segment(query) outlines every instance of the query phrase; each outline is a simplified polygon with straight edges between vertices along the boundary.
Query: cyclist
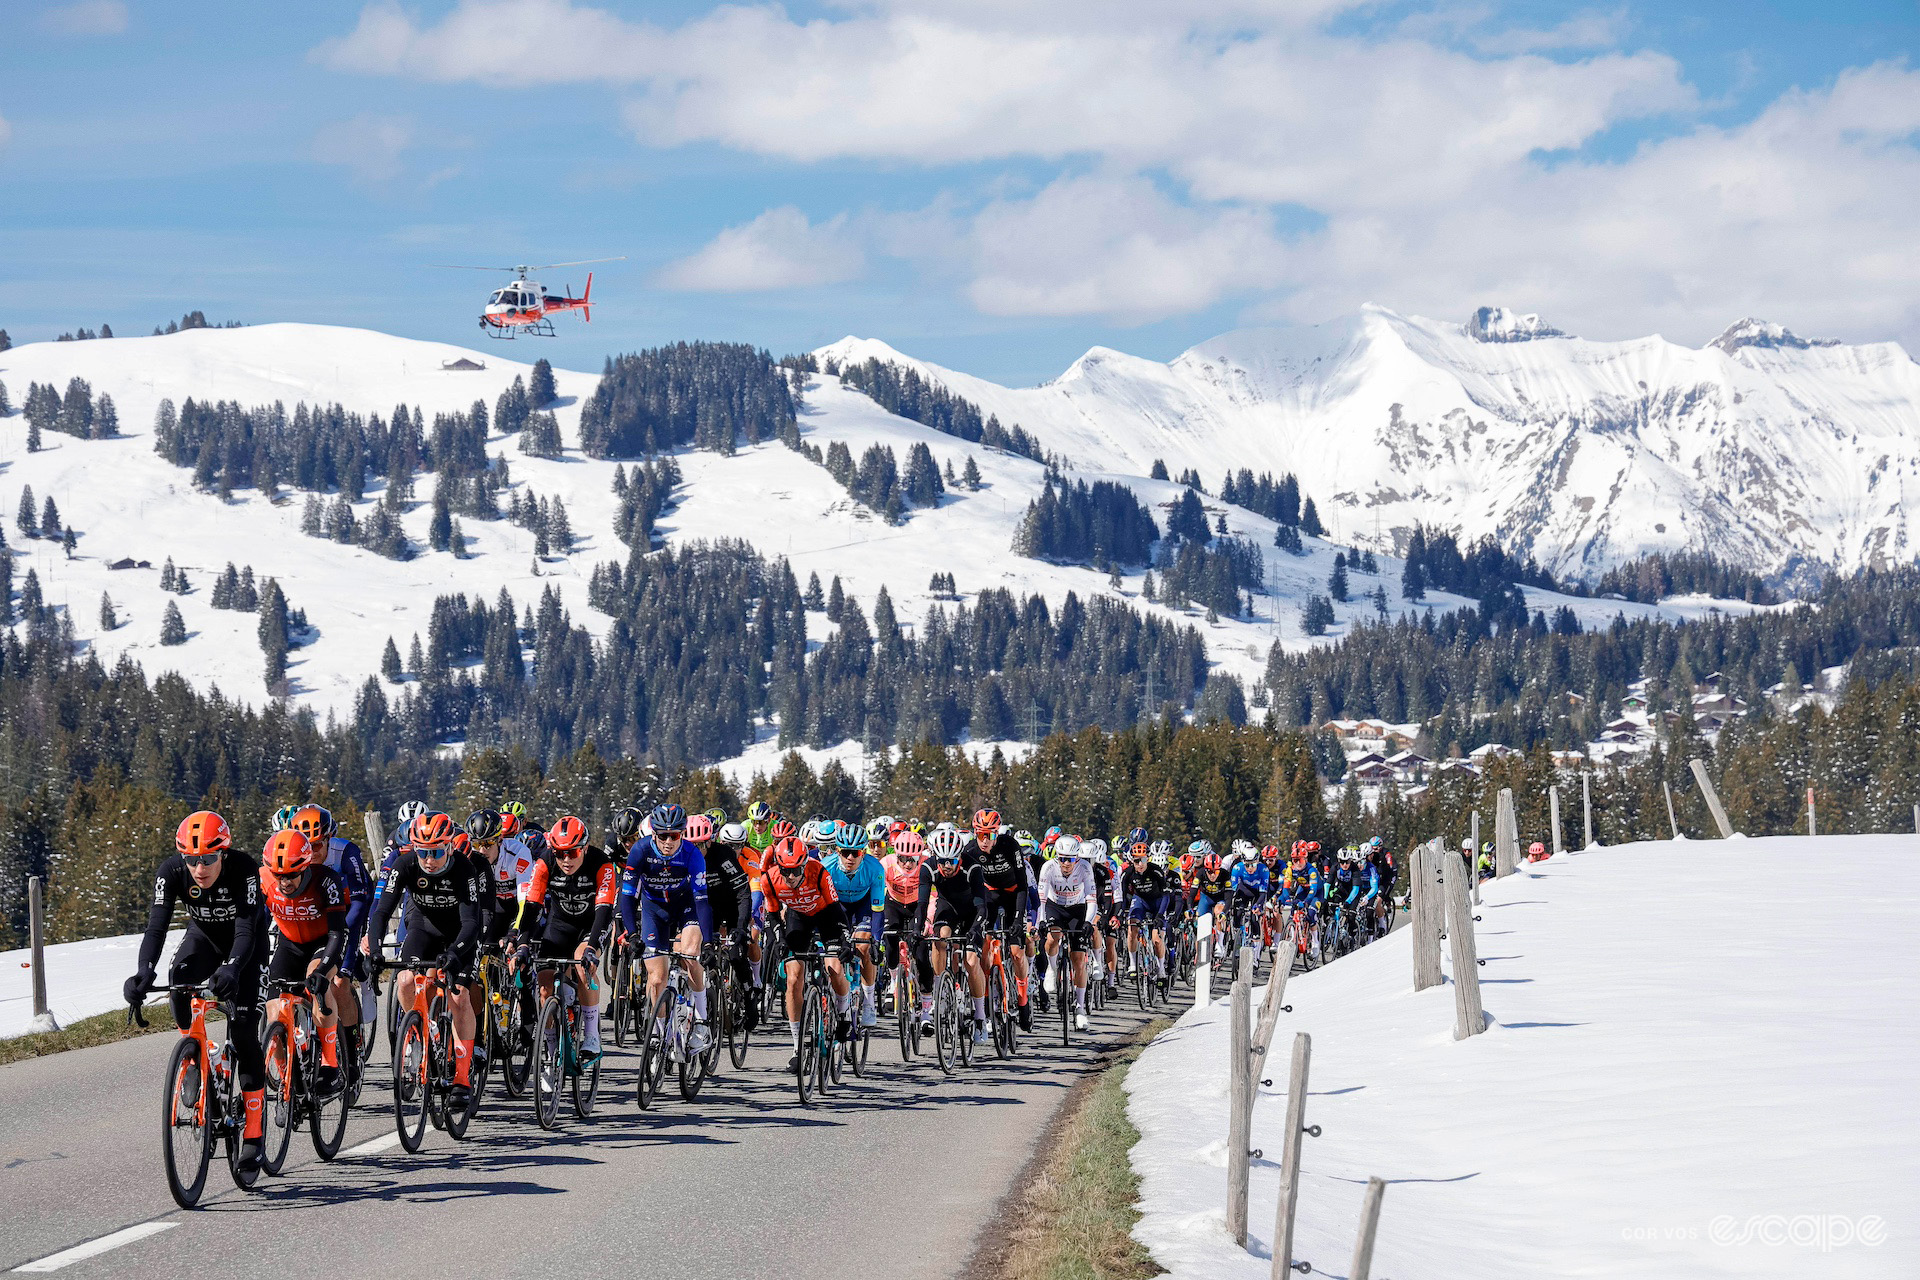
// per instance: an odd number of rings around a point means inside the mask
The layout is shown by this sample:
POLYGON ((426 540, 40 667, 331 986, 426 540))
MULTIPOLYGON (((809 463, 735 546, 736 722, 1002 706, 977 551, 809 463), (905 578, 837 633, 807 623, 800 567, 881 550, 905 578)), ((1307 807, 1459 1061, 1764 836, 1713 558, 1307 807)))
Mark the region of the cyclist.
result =
MULTIPOLYGON (((1040 925, 1045 934, 1044 948, 1049 957, 1057 956, 1063 934, 1068 942, 1071 977, 1075 994, 1075 1029, 1084 1032, 1088 1027, 1085 1004, 1088 966, 1087 946, 1098 905, 1098 889, 1093 869, 1082 857, 1082 842, 1078 837, 1063 834, 1054 846, 1055 857, 1042 871, 1038 891, 1042 902, 1040 925)), ((1057 989, 1059 964, 1052 964, 1044 979, 1050 990, 1057 989)))
POLYGON ((886 898, 882 927, 884 959, 890 964, 897 962, 903 941, 913 958, 923 1002, 929 1009, 934 976, 927 950, 921 944, 920 877, 926 854, 926 842, 922 836, 904 827, 892 837, 890 853, 880 860, 886 883, 886 898))
MULTIPOLYGON (((614 860, 589 842, 585 822, 572 815, 563 815, 546 832, 546 851, 536 860, 527 886, 519 926, 525 935, 539 940, 532 957, 522 954, 521 960, 572 962, 576 976, 575 988, 581 1011, 581 1054, 589 1066, 601 1053, 598 956, 605 948, 619 882, 619 870, 614 860)), ((555 974, 549 970, 538 975, 543 998, 551 993, 555 974)))
POLYGON ((778 840, 769 850, 763 886, 769 911, 780 911, 789 955, 785 965, 787 987, 785 1005, 794 1051, 787 1070, 798 1071, 800 1027, 805 968, 798 956, 819 944, 827 951, 825 964, 838 1018, 837 1037, 843 1041, 851 1037, 849 989, 842 956, 849 942, 848 914, 825 867, 811 855, 797 836, 778 840))
MULTIPOLYGON (((476 1026, 468 993, 470 967, 482 926, 481 896, 486 890, 469 862, 453 854, 454 823, 445 813, 431 812, 416 817, 406 833, 407 849, 384 875, 362 950, 367 952, 371 940, 385 937, 386 926, 404 894, 407 898, 406 925, 401 954, 401 964, 442 969, 455 1033, 455 1084, 448 1101, 457 1108, 466 1107, 471 1081, 472 1055, 476 1026)), ((416 974, 409 967, 400 974, 396 993, 402 1008, 413 1005, 416 974)))
POLYGON ((667 983, 671 952, 684 957, 696 1018, 688 1046, 690 1053, 702 1053, 712 1040, 708 1024, 707 983, 700 957, 703 941, 713 930, 706 861, 700 849, 685 837, 690 827, 711 837, 711 821, 701 814, 690 819, 680 804, 663 803, 655 807, 645 822, 652 832, 635 840, 625 854, 619 889, 619 912, 631 946, 640 949, 646 967, 648 1008, 656 1005, 667 983))
POLYGON ((1146 931, 1152 950, 1155 976, 1163 973, 1166 947, 1166 919, 1172 909, 1172 893, 1165 861, 1165 842, 1157 842, 1152 849, 1135 844, 1130 862, 1123 868, 1120 879, 1119 897, 1128 903, 1129 977, 1134 974, 1136 967, 1134 960, 1142 929, 1146 931))
MULTIPOLYGON (((322 1095, 333 1092, 340 1084, 339 1039, 336 1012, 326 997, 332 988, 346 944, 347 893, 338 876, 320 864, 315 846, 300 832, 291 828, 272 834, 263 851, 261 883, 276 938, 267 980, 305 988, 313 998, 315 1029, 320 1039, 322 1063, 315 1086, 322 1095)), ((277 1015, 278 997, 266 1003, 269 1022, 277 1015)))
MULTIPOLYGON (((358 845, 338 834, 337 823, 330 811, 318 805, 307 805, 296 811, 289 826, 304 835, 319 856, 319 863, 339 877, 348 899, 345 921, 347 938, 332 994, 341 1043, 345 1044, 348 1069, 353 1078, 358 1079, 363 1012, 360 985, 367 977, 358 946, 371 907, 372 885, 358 845)), ((372 1017, 375 1002, 368 998, 365 1012, 372 1017)))
MULTIPOLYGON (((1267 864, 1256 854, 1244 858, 1233 867, 1230 879, 1232 894, 1230 916, 1232 926, 1238 928, 1248 912, 1255 911, 1266 902, 1272 891, 1272 884, 1267 864)), ((1263 938, 1256 933, 1250 940, 1253 948, 1254 964, 1258 965, 1263 938)))
POLYGON ((239 1167, 244 1174, 259 1169, 263 1147, 264 1053, 260 1031, 262 969, 266 961, 268 927, 263 906, 259 863, 232 848, 231 833, 223 817, 212 811, 196 811, 183 820, 176 832, 176 851, 158 866, 147 924, 139 948, 136 972, 124 982, 123 995, 130 1006, 139 1006, 151 988, 176 903, 186 908, 187 925, 169 966, 170 1005, 177 1026, 185 1033, 192 1023, 192 987, 205 981, 216 999, 232 1002, 232 1024, 229 1030, 245 1112, 239 1167))
POLYGON ((869 832, 859 823, 840 823, 835 835, 835 856, 823 860, 839 900, 850 918, 854 950, 859 957, 860 985, 860 1022, 863 1027, 872 1027, 877 1022, 876 969, 873 940, 882 936, 886 896, 886 875, 879 856, 868 856, 869 832))
MULTIPOLYGON (((1002 827, 999 812, 985 808, 975 811, 972 821, 974 840, 966 855, 971 865, 980 870, 986 913, 981 930, 992 928, 1006 930, 1008 951, 1018 999, 1019 1024, 1023 1030, 1030 1030, 1032 1016, 1028 1001, 1028 971, 1025 941, 1026 906, 1031 869, 1017 839, 1002 827)), ((984 1011, 984 993, 979 1002, 984 1011)))
MULTIPOLYGON (((970 842, 959 830, 947 825, 935 831, 929 841, 933 858, 921 867, 918 898, 925 912, 925 925, 931 945, 930 967, 933 975, 944 974, 948 961, 948 949, 939 939, 965 935, 978 944, 983 938, 989 911, 981 866, 964 856, 970 842)), ((990 1041, 985 1002, 986 986, 984 969, 977 951, 968 956, 968 987, 974 1003, 976 1044, 990 1041)), ((927 1034, 933 1034, 933 995, 931 982, 923 988, 922 1018, 927 1034)))
POLYGON ((1208 916, 1214 940, 1209 955, 1218 953, 1218 941, 1228 927, 1228 906, 1232 890, 1231 871, 1226 867, 1222 858, 1206 839, 1197 839, 1189 846, 1188 855, 1195 859, 1195 904, 1198 914, 1208 916))

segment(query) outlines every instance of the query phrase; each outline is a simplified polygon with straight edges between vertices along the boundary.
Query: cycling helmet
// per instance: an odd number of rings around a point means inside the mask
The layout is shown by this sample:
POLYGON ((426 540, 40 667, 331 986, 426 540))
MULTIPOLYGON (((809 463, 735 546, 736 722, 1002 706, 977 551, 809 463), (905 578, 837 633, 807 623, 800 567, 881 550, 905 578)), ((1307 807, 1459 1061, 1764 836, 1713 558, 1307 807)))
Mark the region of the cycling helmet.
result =
POLYGON ((1544 843, 1539 841, 1533 841, 1529 847, 1529 856, 1533 858, 1544 857, 1546 852, 1544 843))
POLYGON ((449 847, 454 854, 464 857, 469 855, 472 847, 471 837, 463 830, 456 830, 452 839, 449 843, 449 847))
POLYGON ((1083 855, 1083 842, 1079 837, 1063 834, 1049 851, 1050 856, 1070 862, 1078 860, 1083 855))
POLYGON ((796 838, 789 837, 775 842, 769 850, 769 856, 776 868, 786 872, 798 871, 808 859, 806 846, 796 838))
POLYGON ((818 846, 821 842, 821 822, 817 819, 808 819, 800 825, 796 837, 804 844, 808 846, 818 846))
POLYGON ((1063 833, 1062 829, 1059 825, 1050 826, 1042 838, 1043 845, 1050 845, 1059 839, 1063 833))
POLYGON ((1232 842, 1231 849, 1232 854, 1244 860, 1256 856, 1257 850, 1251 842, 1244 839, 1237 839, 1232 842))
POLYGON ((1216 852, 1209 852, 1202 855, 1201 864, 1208 873, 1218 873, 1222 865, 1222 857, 1216 852))
POLYGON ((1163 861, 1170 857, 1172 850, 1170 842, 1163 840, 1152 842, 1149 848, 1150 856, 1159 861, 1163 861))
POLYGON ((1204 838, 1198 838, 1191 842, 1186 853, 1196 858, 1206 858, 1215 854, 1215 850, 1209 841, 1204 838))
POLYGON ((307 838, 297 831, 290 828, 273 834, 263 849, 262 863, 277 876, 294 876, 305 870, 313 860, 314 850, 307 838))
POLYGON ((927 848, 925 839, 919 834, 909 830, 901 833, 893 839, 892 845, 894 852, 903 858, 916 859, 924 856, 927 848))
POLYGON ((216 811, 195 811, 182 821, 176 832, 176 849, 183 856, 225 852, 231 847, 231 832, 225 820, 216 811))
POLYGON ((414 819, 408 830, 408 843, 418 848, 439 850, 451 842, 455 829, 451 819, 444 813, 433 812, 422 814, 414 819))
POLYGON ((521 820, 514 815, 506 813, 500 813, 501 826, 499 834, 502 839, 520 835, 523 830, 521 820))
POLYGON ((483 844, 493 842, 503 837, 503 816, 497 811, 486 809, 479 809, 470 813, 464 825, 467 834, 472 840, 483 844))
POLYGON ((889 825, 877 821, 867 825, 867 844, 869 848, 878 845, 885 845, 890 841, 891 829, 889 825))
POLYGON ((403 803, 396 812, 396 820, 403 829, 407 827, 417 818, 428 812, 427 806, 422 802, 417 800, 403 803))
POLYGON ((884 834, 891 831, 894 820, 891 816, 877 816, 867 824, 870 831, 884 834))
POLYGON ((762 800, 752 802, 748 807, 746 813, 746 821, 757 824, 766 822, 774 816, 774 812, 770 804, 762 800))
POLYGON ((793 838, 797 835, 796 828, 790 820, 779 818, 772 823, 770 834, 773 840, 793 838))
POLYGON ((1047 845, 1042 849, 1041 854, 1044 861, 1053 861, 1058 855, 1058 847, 1059 841, 1047 845))
POLYGON ((1127 852, 1129 857, 1145 857, 1149 851, 1149 847, 1146 842, 1135 841, 1130 846, 1127 852))
POLYGON ((964 849, 967 839, 958 831, 950 826, 933 832, 928 843, 936 860, 949 861, 959 859, 964 849))
POLYGON ((1141 826, 1135 826, 1127 835, 1125 843, 1130 845, 1138 843, 1143 844, 1148 842, 1149 836, 1147 829, 1141 826))
POLYGON ((276 833, 290 828, 294 817, 298 810, 298 806, 286 805, 278 809, 273 815, 270 822, 270 830, 276 833))
POLYGON ((308 805, 298 808, 285 829, 297 830, 310 844, 316 844, 329 837, 334 825, 330 814, 322 806, 308 805))
POLYGON ((684 832, 688 821, 686 812, 680 805, 670 802, 657 805, 649 816, 653 833, 684 832))
POLYGON ((572 815, 562 815, 546 833, 546 844, 557 853, 570 854, 586 847, 588 832, 586 825, 581 819, 572 815))
POLYGON ((834 842, 836 847, 844 852, 864 851, 867 844, 867 832, 865 827, 858 823, 840 823, 836 831, 834 842))
POLYGON ((1383 842, 1382 838, 1378 836, 1374 836, 1367 842, 1367 846, 1371 851, 1378 852, 1383 846, 1383 842))
POLYGON ((610 830, 615 841, 623 847, 631 846, 642 834, 643 815, 636 807, 626 806, 616 810, 611 817, 610 830))
POLYGON ((1084 841, 1084 852, 1085 856, 1098 860, 1106 857, 1108 853, 1108 843, 1098 837, 1084 841))
POLYGON ((982 808, 975 811, 972 818, 972 826, 976 835, 989 834, 996 832, 1000 825, 1000 814, 996 810, 989 808, 982 808))
POLYGON ((843 824, 837 819, 828 818, 818 820, 816 824, 816 840, 812 842, 818 847, 824 847, 836 844, 841 829, 843 824))
POLYGON ((506 814, 510 814, 520 819, 524 825, 528 820, 526 807, 519 801, 510 801, 501 805, 501 811, 506 814))
POLYGON ((715 838, 721 844, 731 846, 741 846, 747 843, 748 836, 745 826, 738 822, 729 822, 720 827, 715 838))
POLYGON ((695 844, 704 844, 710 842, 714 836, 715 825, 710 817, 704 813, 691 815, 686 821, 685 839, 695 844))

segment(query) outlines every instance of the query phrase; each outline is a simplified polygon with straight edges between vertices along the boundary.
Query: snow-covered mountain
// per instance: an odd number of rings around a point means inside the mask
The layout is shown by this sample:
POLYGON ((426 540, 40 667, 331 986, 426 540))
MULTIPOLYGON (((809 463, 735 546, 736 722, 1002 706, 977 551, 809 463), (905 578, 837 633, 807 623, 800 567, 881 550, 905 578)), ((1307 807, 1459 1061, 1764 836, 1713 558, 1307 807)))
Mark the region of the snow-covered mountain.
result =
MULTIPOLYGON (((584 458, 577 450, 579 407, 598 375, 556 370, 565 455, 556 461, 522 455, 513 436, 494 436, 487 452, 508 457, 515 485, 565 502, 578 546, 572 554, 535 560, 532 534, 512 524, 467 521, 468 558, 427 550, 428 485, 401 520, 420 554, 405 562, 301 533, 302 495, 285 493, 275 502, 248 488, 224 499, 154 453, 153 422, 161 399, 330 404, 385 416, 402 403, 431 415, 494 399, 531 367, 485 352, 355 330, 294 323, 153 337, 35 344, 0 353, 0 375, 17 410, 0 421, 0 498, 19 587, 31 567, 48 602, 64 608, 78 638, 110 663, 129 653, 153 675, 170 670, 256 706, 267 696, 254 616, 210 608, 212 579, 230 561, 277 579, 316 633, 292 654, 291 696, 320 710, 348 714, 390 635, 404 653, 413 634, 425 635, 435 596, 461 591, 492 601, 503 587, 524 606, 552 587, 575 619, 602 635, 608 620, 586 604, 592 566, 628 555, 614 536, 613 463, 584 458), (28 453, 21 403, 33 381, 64 388, 76 376, 114 398, 123 435, 99 440, 46 433, 41 451, 28 453), (54 542, 24 539, 11 522, 23 487, 55 500, 66 524, 81 533, 73 559, 54 542), (181 607, 189 638, 177 647, 158 644, 163 611, 170 600, 181 607), (178 598, 160 592, 159 569, 169 557, 190 576, 194 591, 178 598), (111 597, 120 625, 103 628, 101 594, 111 597), (153 567, 113 570, 110 564, 130 557, 153 567), (484 369, 446 369, 463 358, 484 369)), ((825 469, 777 443, 743 447, 731 456, 688 450, 677 457, 686 483, 658 526, 668 540, 739 537, 827 583, 834 575, 867 608, 884 584, 905 623, 925 619, 933 574, 952 574, 964 599, 993 586, 1060 599, 1108 594, 1202 628, 1215 666, 1251 681, 1275 640, 1292 649, 1314 644, 1299 624, 1306 597, 1325 592, 1336 544, 1309 538, 1300 557, 1274 549, 1274 524, 1241 509, 1208 502, 1208 511, 1267 550, 1269 594, 1255 595, 1252 616, 1215 621, 1144 601, 1137 570, 1115 587, 1103 572, 1015 557, 1010 550, 1016 526, 1045 481, 1042 467, 1024 458, 981 448, 888 413, 832 378, 816 377, 807 392, 799 426, 808 444, 846 443, 856 458, 872 443, 891 446, 903 463, 916 442, 959 474, 973 455, 984 481, 976 492, 954 485, 936 508, 914 510, 896 527, 854 502, 825 469)), ((1042 439, 1095 479, 1098 459, 1157 510, 1181 491, 1114 449, 1080 450, 1063 433, 1042 439)), ((1651 613, 1683 618, 1720 605, 1694 598, 1651 607, 1530 592, 1539 608, 1569 604, 1588 623, 1651 613)), ((1351 574, 1352 603, 1337 604, 1329 641, 1375 609, 1366 598, 1378 585, 1399 610, 1400 561, 1381 556, 1378 575, 1351 574)), ((1190 461, 1216 473, 1224 461, 1196 445, 1190 461)), ((1421 607, 1448 609, 1469 603, 1436 591, 1421 607)), ((824 615, 814 616, 809 634, 829 633, 824 615)), ((375 484, 360 506, 363 516, 380 495, 375 484)), ((538 353, 525 344, 505 349, 517 357, 538 353)))
POLYGON ((1894 342, 1853 346, 1801 338, 1780 326, 1748 318, 1697 351, 1658 338, 1602 343, 1567 336, 1535 316, 1482 307, 1464 325, 1427 320, 1369 305, 1355 315, 1303 330, 1240 330, 1201 344, 1165 364, 1095 347, 1050 383, 1017 391, 910 359, 873 340, 847 338, 819 352, 842 362, 876 357, 907 362, 1079 464, 1143 473, 1159 458, 1176 474, 1192 466, 1212 488, 1227 468, 1296 473, 1335 539, 1393 551, 1417 522, 1497 540, 1564 576, 1589 576, 1647 551, 1691 548, 1784 578, 1821 566, 1847 569, 1913 559, 1917 544, 1907 495, 1920 499, 1920 367, 1894 342))

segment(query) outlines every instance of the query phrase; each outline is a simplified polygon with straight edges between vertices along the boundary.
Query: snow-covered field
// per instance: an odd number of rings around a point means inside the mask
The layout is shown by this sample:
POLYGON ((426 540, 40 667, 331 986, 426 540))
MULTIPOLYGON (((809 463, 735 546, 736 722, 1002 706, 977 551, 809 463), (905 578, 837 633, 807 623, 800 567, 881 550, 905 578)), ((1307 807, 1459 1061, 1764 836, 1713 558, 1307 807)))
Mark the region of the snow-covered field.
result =
MULTIPOLYGON (((136 970, 140 934, 52 945, 45 949, 49 1009, 62 1028, 80 1019, 122 1008, 122 984, 136 970)), ((28 949, 0 952, 0 1040, 28 1033, 32 1017, 32 991, 28 949)), ((183 930, 173 930, 168 936, 157 971, 163 976, 183 930)))
POLYGON ((1267 1280, 1292 1039, 1301 1030, 1313 1037, 1306 1121, 1324 1132, 1305 1141, 1294 1257, 1331 1276, 1347 1273, 1366 1179, 1387 1179, 1374 1276, 1533 1280, 1562 1276, 1753 1277, 1896 1277, 1920 1275, 1920 1107, 1914 1064, 1920 1001, 1912 976, 1920 966, 1920 840, 1910 835, 1638 844, 1559 855, 1487 888, 1477 933, 1488 1032, 1456 1044, 1450 986, 1414 994, 1407 929, 1325 969, 1292 979, 1254 1121, 1250 1253, 1238 1250, 1224 1232, 1227 1016, 1224 1000, 1185 1017, 1142 1055, 1128 1081, 1145 1215, 1134 1233, 1176 1278, 1267 1280))
MULTIPOLYGON (((586 584, 593 564, 628 554, 612 535, 614 466, 577 453, 579 406, 598 378, 558 369, 558 416, 569 450, 559 461, 524 457, 511 436, 495 436, 488 452, 508 457, 516 483, 566 503, 578 549, 534 564, 532 534, 508 523, 463 522, 473 553, 465 559, 426 550, 430 484, 402 521, 421 554, 405 563, 301 534, 302 494, 271 503, 250 489, 223 500, 153 453, 152 421, 162 398, 332 404, 387 417, 402 402, 431 415, 493 400, 530 367, 453 346, 317 325, 274 324, 164 336, 25 345, 0 354, 0 376, 17 406, 33 381, 64 387, 76 375, 115 399, 123 436, 89 441, 48 432, 41 452, 27 453, 23 415, 0 417, 0 513, 10 518, 26 485, 41 503, 50 495, 80 537, 76 559, 9 528, 18 585, 32 567, 49 602, 65 608, 78 636, 109 664, 128 653, 153 676, 169 670, 255 706, 267 699, 254 617, 209 607, 214 576, 231 560, 279 581, 319 634, 291 655, 293 697, 323 713, 347 715, 391 634, 404 654, 413 633, 425 635, 434 597, 460 591, 492 601, 503 586, 523 605, 553 586, 576 621, 602 634, 608 619, 586 606, 586 584), (190 639, 175 648, 158 645, 163 610, 171 599, 181 607, 190 639), (159 568, 170 557, 191 576, 194 592, 178 598, 159 591, 159 568), (465 355, 488 365, 479 372, 447 372, 441 365, 465 355), (101 593, 112 597, 120 625, 101 628, 101 593), (106 565, 124 557, 149 560, 154 568, 111 571, 106 565)), ((814 378, 799 425, 811 444, 890 445, 903 467, 915 442, 959 474, 973 454, 985 480, 979 492, 956 491, 895 527, 855 504, 825 470, 777 444, 743 448, 733 456, 684 451, 679 460, 687 483, 659 526, 669 541, 741 537, 828 583, 835 574, 867 609, 885 584, 904 624, 925 619, 934 572, 952 573, 964 598, 997 586, 1059 600, 1116 593, 1103 573, 1012 556, 1015 528, 1045 479, 1039 464, 979 448, 891 414, 830 378, 814 378)), ((1175 611, 1141 600, 1142 574, 1127 575, 1118 593, 1132 605, 1200 627, 1216 667, 1251 681, 1276 638, 1289 650, 1333 641, 1375 609, 1365 596, 1384 585, 1390 609, 1400 610, 1401 561, 1381 555, 1378 575, 1351 574, 1352 602, 1334 605, 1337 621, 1322 640, 1305 636, 1299 618, 1308 595, 1324 593, 1338 546, 1312 538, 1299 558, 1273 548, 1274 524, 1241 508, 1207 505, 1266 551, 1272 595, 1256 595, 1253 617, 1208 623, 1200 611, 1175 611)), ((1530 592, 1530 604, 1549 611, 1567 602, 1591 625, 1626 616, 1696 617, 1707 605, 1646 606, 1530 592)), ((1132 465, 1113 451, 1072 452, 1077 478, 1121 480, 1157 510, 1181 492, 1171 483, 1094 469, 1132 465)), ((1471 603, 1436 591, 1421 607, 1444 610, 1471 603)), ((379 497, 374 484, 360 514, 379 497)))

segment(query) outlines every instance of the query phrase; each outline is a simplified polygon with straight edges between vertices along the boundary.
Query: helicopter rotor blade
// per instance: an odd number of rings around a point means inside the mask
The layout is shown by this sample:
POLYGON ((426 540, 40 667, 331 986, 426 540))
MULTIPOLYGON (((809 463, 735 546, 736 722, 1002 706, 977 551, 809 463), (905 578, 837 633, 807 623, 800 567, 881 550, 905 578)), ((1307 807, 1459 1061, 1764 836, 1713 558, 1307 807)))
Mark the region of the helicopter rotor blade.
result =
POLYGON ((550 264, 545 264, 523 268, 527 270, 545 270, 578 265, 589 265, 608 262, 626 260, 625 254, 620 256, 589 260, 582 260, 550 264))
POLYGON ((430 269, 458 269, 488 271, 499 271, 512 272, 524 269, 517 267, 495 266, 475 266, 460 264, 428 264, 430 269))

